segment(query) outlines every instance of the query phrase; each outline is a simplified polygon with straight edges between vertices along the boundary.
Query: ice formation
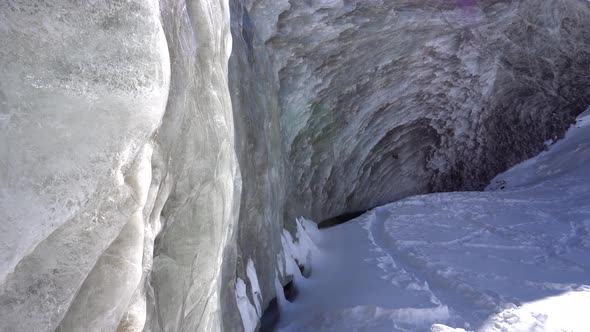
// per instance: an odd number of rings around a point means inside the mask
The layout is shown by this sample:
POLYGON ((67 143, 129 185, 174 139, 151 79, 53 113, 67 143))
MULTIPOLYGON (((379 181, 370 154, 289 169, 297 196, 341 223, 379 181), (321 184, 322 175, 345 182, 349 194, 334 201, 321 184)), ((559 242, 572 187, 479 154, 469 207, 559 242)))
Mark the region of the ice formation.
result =
MULTIPOLYGON (((554 1, 522 0, 441 1, 363 0, 199 0, 55 1, 11 0, 0 2, 0 329, 4 331, 74 331, 94 329, 130 331, 193 331, 242 330, 245 325, 238 304, 245 296, 258 315, 267 308, 293 273, 298 273, 291 260, 298 251, 283 244, 297 237, 297 216, 317 220, 369 208, 413 194, 461 189, 481 189, 492 176, 541 151, 548 140, 556 140, 590 101, 588 65, 590 47, 590 3, 584 0, 554 1)), ((297 264, 309 264, 308 258, 295 255, 297 264)))
POLYGON ((496 177, 484 192, 465 192, 441 193, 410 197, 375 209, 349 223, 321 231, 317 244, 320 254, 311 266, 315 274, 299 283, 299 296, 296 302, 284 304, 280 331, 347 331, 355 329, 375 331, 424 331, 443 332, 476 331, 480 332, 585 331, 590 323, 586 310, 590 304, 590 215, 590 109, 567 133, 564 139, 555 143, 545 152, 512 168, 496 177))

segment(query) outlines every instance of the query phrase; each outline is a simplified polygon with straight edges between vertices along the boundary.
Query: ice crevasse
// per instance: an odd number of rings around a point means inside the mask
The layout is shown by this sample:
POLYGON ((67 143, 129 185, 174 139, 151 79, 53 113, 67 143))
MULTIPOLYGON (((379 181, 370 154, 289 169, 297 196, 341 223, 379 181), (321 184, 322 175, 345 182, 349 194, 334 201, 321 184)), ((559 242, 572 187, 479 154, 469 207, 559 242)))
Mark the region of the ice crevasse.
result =
POLYGON ((159 331, 229 331, 258 329, 260 316, 301 268, 308 273, 312 263, 307 252, 298 245, 307 241, 300 229, 313 227, 303 220, 322 220, 343 214, 370 209, 408 196, 432 192, 483 189, 495 175, 545 149, 544 142, 559 139, 574 120, 590 103, 590 5, 588 1, 483 1, 240 0, 10 1, 0 2, 0 329, 4 331, 78 331, 82 330, 159 331))

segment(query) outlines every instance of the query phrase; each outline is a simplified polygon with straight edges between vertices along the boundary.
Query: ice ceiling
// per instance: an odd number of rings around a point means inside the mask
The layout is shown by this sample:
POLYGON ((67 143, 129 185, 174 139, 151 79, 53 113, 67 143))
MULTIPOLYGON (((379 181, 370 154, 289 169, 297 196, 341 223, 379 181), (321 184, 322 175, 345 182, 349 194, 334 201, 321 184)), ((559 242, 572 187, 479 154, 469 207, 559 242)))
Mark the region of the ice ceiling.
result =
POLYGON ((582 0, 524 1, 497 0, 445 1, 357 0, 203 0, 55 1, 12 0, 0 2, 0 327, 6 331, 76 330, 94 328, 125 331, 232 330, 244 328, 236 305, 235 280, 245 280, 251 303, 256 303, 247 269, 257 275, 261 309, 275 297, 276 284, 289 280, 282 236, 283 227, 295 232, 294 218, 301 215, 318 220, 347 212, 365 209, 416 193, 462 189, 479 189, 497 173, 541 150, 545 141, 557 138, 590 101, 590 2, 582 0))
POLYGON ((292 2, 290 8, 280 15, 277 32, 269 39, 269 44, 280 59, 280 97, 287 151, 296 181, 292 187, 315 217, 328 217, 346 210, 362 210, 412 194, 438 190, 480 189, 496 174, 522 158, 541 149, 543 141, 559 136, 575 115, 586 108, 589 100, 588 81, 588 3, 583 1, 330 1, 292 2))

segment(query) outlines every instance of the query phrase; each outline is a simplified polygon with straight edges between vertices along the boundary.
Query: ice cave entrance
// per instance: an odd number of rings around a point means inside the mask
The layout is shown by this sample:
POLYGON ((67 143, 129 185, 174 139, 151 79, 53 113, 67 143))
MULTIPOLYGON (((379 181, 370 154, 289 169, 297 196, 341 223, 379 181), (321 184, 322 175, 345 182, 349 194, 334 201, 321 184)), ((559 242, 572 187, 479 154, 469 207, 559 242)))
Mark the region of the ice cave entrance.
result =
POLYGON ((563 139, 551 145, 548 150, 497 176, 484 191, 443 193, 415 196, 373 209, 361 215, 344 216, 324 225, 313 238, 318 239, 313 254, 312 275, 308 278, 296 275, 297 298, 291 302, 280 299, 280 318, 277 329, 283 331, 588 331, 590 321, 590 185, 590 111, 579 117, 563 139), (338 225, 347 218, 352 220, 338 225))

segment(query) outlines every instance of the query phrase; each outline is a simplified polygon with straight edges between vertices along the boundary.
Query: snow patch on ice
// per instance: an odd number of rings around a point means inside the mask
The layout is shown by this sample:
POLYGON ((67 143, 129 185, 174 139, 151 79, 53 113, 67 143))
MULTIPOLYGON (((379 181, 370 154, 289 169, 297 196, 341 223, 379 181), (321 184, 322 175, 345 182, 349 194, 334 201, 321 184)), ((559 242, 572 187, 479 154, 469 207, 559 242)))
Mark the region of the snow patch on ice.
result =
POLYGON ((313 252, 318 251, 315 243, 319 241, 320 237, 319 231, 317 225, 313 222, 307 219, 301 217, 296 219, 297 230, 295 240, 291 235, 289 231, 283 229, 282 240, 282 244, 285 257, 286 271, 286 275, 291 275, 293 276, 300 275, 299 264, 308 270, 311 266, 313 252))
POLYGON ((247 290, 246 283, 242 279, 238 277, 236 281, 236 292, 235 290, 236 300, 237 304, 242 321, 244 330, 246 332, 253 332, 255 329, 258 323, 259 316, 254 305, 252 305, 247 296, 247 290))
POLYGON ((251 285, 252 295, 258 316, 259 318, 262 314, 261 304, 262 298, 262 294, 257 275, 255 267, 253 261, 250 259, 247 264, 247 275, 251 285))

